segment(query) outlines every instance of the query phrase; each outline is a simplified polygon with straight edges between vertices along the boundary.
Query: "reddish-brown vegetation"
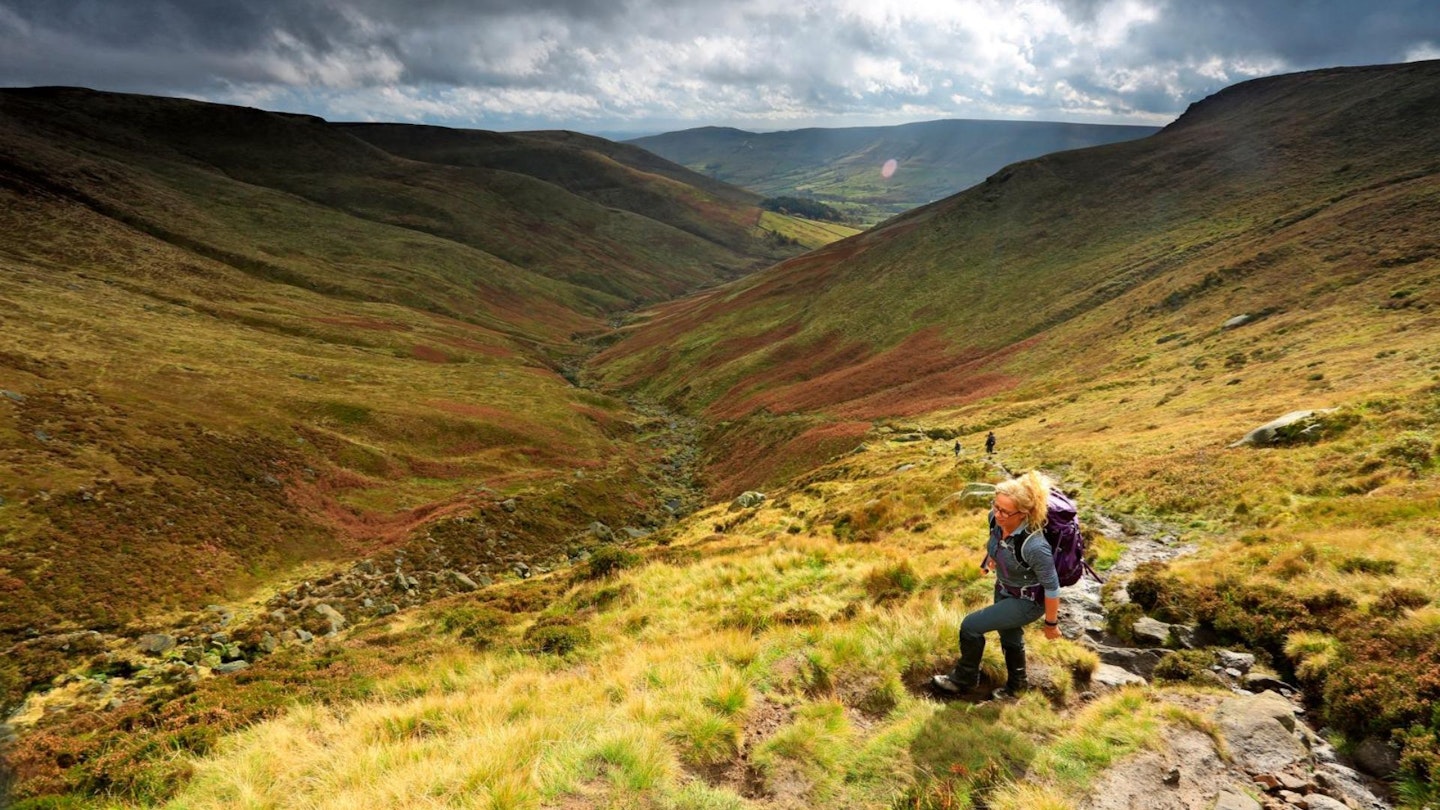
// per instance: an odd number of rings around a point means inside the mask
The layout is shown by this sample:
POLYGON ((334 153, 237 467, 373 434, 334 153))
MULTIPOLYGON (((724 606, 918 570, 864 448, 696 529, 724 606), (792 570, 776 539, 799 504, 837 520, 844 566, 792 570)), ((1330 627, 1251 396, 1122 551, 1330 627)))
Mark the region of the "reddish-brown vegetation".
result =
POLYGON ((505 347, 497 345, 484 343, 464 338, 446 337, 440 338, 441 342, 452 347, 461 349, 494 358, 509 358, 515 356, 515 352, 505 347))
POLYGON ((449 356, 443 352, 430 346, 421 345, 417 344, 411 348, 411 355, 415 358, 424 362, 441 363, 446 363, 450 361, 449 356))
POLYGON ((836 334, 811 347, 784 342, 769 355, 765 371, 745 378, 743 383, 715 401, 709 412, 718 419, 739 418, 763 409, 772 413, 823 412, 850 418, 874 418, 913 415, 953 406, 1002 391, 1015 384, 1014 378, 987 369, 1016 352, 1033 345, 1033 339, 987 356, 978 352, 956 353, 934 327, 914 333, 896 347, 870 357, 861 344, 840 344, 836 334))
POLYGON ((311 320, 324 324, 356 329, 375 331, 411 331, 412 327, 402 324, 369 318, 357 317, 316 317, 311 320))
POLYGON ((861 442, 872 426, 869 422, 852 421, 817 425, 804 429, 796 435, 789 435, 794 428, 759 424, 740 425, 720 435, 711 437, 707 470, 710 480, 707 490, 715 498, 732 497, 745 489, 777 483, 853 449, 861 442))

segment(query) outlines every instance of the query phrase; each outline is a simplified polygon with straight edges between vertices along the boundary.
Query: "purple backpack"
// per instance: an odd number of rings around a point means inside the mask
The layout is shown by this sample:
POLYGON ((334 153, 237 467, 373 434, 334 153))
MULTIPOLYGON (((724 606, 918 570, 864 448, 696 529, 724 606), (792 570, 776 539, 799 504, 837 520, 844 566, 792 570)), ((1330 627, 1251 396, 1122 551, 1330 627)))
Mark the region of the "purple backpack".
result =
POLYGON ((1104 582, 1084 559, 1085 543, 1080 527, 1076 505, 1068 496, 1056 489, 1051 488, 1048 500, 1048 514, 1044 530, 1044 536, 1052 548, 1054 562, 1061 586, 1074 585, 1087 571, 1096 581, 1104 582))

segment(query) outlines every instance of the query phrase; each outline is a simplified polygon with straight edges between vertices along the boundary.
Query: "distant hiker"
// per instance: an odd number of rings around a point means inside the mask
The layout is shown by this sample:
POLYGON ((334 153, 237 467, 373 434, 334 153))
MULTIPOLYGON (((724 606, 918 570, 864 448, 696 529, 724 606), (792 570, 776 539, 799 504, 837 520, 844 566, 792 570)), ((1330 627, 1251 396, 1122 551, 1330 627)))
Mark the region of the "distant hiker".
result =
POLYGON ((955 457, 959 457, 961 453, 961 443, 957 440, 954 444, 954 453, 955 457))
POLYGON ((987 454, 993 454, 996 441, 995 435, 992 431, 987 434, 985 445, 987 454))
POLYGON ((980 667, 985 646, 985 633, 997 630, 1007 670, 1007 685, 994 693, 997 698, 1011 696, 1028 688, 1023 627, 1043 617, 1045 638, 1059 639, 1058 617, 1060 581, 1053 550, 1044 533, 1052 482, 1040 472, 1035 471, 998 483, 989 517, 989 539, 981 570, 987 574, 993 571, 997 578, 993 604, 965 616, 959 631, 960 658, 950 673, 933 676, 932 685, 946 693, 978 697, 980 667))

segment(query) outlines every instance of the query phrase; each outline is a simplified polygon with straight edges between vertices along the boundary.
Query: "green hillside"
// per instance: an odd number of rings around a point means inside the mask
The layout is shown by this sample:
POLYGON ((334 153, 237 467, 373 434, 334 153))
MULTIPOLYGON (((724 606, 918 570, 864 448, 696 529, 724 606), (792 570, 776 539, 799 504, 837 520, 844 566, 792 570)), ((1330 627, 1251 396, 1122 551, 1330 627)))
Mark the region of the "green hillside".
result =
MULTIPOLYGON (((67 632, 120 632, 167 610, 187 610, 315 569, 423 542, 427 525, 452 513, 521 496, 531 501, 526 520, 509 529, 506 554, 541 559, 564 551, 563 537, 593 521, 659 520, 670 494, 650 476, 663 451, 630 441, 634 415, 623 401, 574 387, 575 372, 610 312, 730 279, 797 248, 769 243, 755 229, 761 213, 748 194, 703 180, 699 188, 633 167, 607 177, 610 202, 597 202, 501 160, 499 168, 449 165, 396 156, 318 119, 187 101, 54 88, 0 91, 0 436, 0 524, 6 539, 0 553, 0 706, 69 665, 67 632), (684 211, 676 225, 620 205, 626 193, 657 211, 684 211)), ((587 142, 574 148, 542 138, 534 147, 574 165, 616 166, 587 142)), ((502 565, 496 549, 465 548, 452 555, 454 565, 502 565)))
POLYGON ((641 317, 628 338, 600 358, 603 376, 720 421, 756 415, 814 414, 860 420, 952 409, 981 398, 1031 399, 1081 387, 1081 381, 1137 378, 1198 386, 1211 381, 1233 353, 1243 354, 1245 372, 1226 394, 1246 402, 1235 423, 1307 389, 1294 375, 1290 351, 1347 362, 1326 375, 1331 396, 1374 386, 1374 352, 1387 347, 1385 386, 1425 379, 1428 361, 1403 360, 1404 346, 1421 347, 1431 335, 1427 293, 1435 278, 1435 114, 1428 102, 1439 67, 1423 63, 1392 68, 1311 73, 1238 85, 1200 103, 1164 132, 1141 141, 1057 154, 1007 167, 982 185, 720 290, 665 306, 641 317), (1246 313, 1254 322, 1242 329, 1221 329, 1226 320, 1246 313), (1275 355, 1246 355, 1274 343, 1275 355))
POLYGON ((635 139, 628 142, 719 180, 770 196, 805 195, 842 208, 858 221, 872 224, 974 185, 1007 164, 1055 152, 1145 137, 1157 131, 1154 127, 973 120, 944 120, 885 127, 815 128, 758 134, 732 128, 706 127, 635 139), (897 161, 892 177, 881 173, 888 159, 897 161))

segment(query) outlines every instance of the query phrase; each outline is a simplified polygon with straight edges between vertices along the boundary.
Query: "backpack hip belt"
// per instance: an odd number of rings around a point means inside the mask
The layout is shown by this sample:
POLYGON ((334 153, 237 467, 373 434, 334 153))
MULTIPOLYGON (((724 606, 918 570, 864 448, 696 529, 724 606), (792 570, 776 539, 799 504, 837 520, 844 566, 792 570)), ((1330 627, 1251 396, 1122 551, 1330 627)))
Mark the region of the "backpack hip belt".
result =
POLYGON ((996 586, 997 590, 1013 597, 1032 601, 1043 605, 1044 594, 1044 590, 1043 586, 1039 584, 1021 587, 1011 586, 996 582, 996 586))

